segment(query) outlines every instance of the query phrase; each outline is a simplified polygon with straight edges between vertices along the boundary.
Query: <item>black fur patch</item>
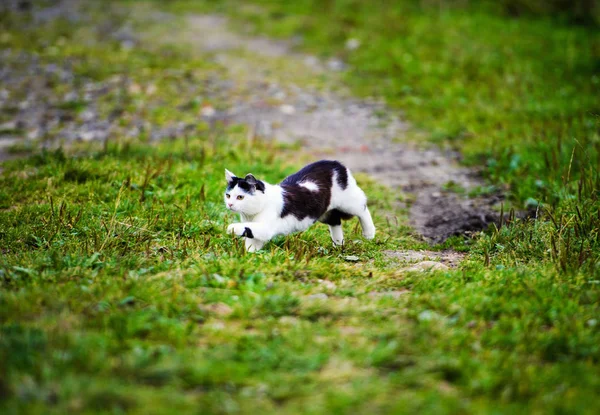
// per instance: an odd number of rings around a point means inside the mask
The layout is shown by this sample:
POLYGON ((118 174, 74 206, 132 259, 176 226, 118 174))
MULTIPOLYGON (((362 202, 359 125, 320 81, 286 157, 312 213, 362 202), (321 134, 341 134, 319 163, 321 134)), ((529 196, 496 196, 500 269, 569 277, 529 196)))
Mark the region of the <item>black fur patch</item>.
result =
POLYGON ((247 193, 252 194, 257 190, 265 193, 265 186, 264 182, 257 180, 255 184, 249 184, 245 179, 237 177, 233 177, 229 183, 228 181, 227 191, 229 191, 236 187, 236 184, 241 189, 247 193))
POLYGON ((245 226, 244 232, 242 234, 243 237, 252 238, 250 239, 254 238, 253 234, 250 228, 246 227, 245 226))
POLYGON ((331 180, 334 170, 337 174, 337 180, 338 184, 342 189, 346 189, 348 182, 347 168, 337 161, 321 160, 306 166, 299 171, 285 178, 281 184, 289 185, 298 184, 306 180, 314 182, 318 184, 325 178, 331 187, 331 180))
POLYGON ((333 226, 338 226, 342 224, 342 220, 349 220, 354 216, 336 209, 334 209, 327 212, 321 217, 320 216, 319 221, 328 225, 333 226))
POLYGON ((281 213, 281 218, 290 215, 294 215, 298 220, 302 220, 307 217, 314 218, 315 221, 324 215, 331 199, 331 195, 332 179, 335 171, 337 178, 337 183, 344 190, 348 185, 348 177, 347 170, 340 162, 323 160, 311 164, 305 167, 296 173, 289 176, 282 181, 281 186, 283 190, 284 206, 281 213), (317 185, 319 191, 313 191, 301 185, 305 181, 311 182, 317 185))

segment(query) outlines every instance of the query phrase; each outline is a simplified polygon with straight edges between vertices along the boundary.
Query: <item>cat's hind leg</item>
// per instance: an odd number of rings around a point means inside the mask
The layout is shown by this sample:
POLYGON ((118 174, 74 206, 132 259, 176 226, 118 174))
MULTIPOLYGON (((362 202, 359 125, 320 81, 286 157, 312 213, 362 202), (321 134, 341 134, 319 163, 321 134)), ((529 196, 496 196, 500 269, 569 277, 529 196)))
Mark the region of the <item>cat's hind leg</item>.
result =
POLYGON ((362 235, 367 239, 373 239, 375 235, 375 227, 371 215, 367 206, 367 199, 363 191, 356 185, 353 188, 346 190, 342 196, 340 205, 337 209, 350 216, 358 216, 362 230, 362 235))
POLYGON ((344 239, 343 230, 341 225, 337 225, 335 226, 329 225, 330 234, 334 245, 339 246, 343 245, 344 241, 344 239))
POLYGON ((340 211, 335 209, 329 211, 318 220, 328 225, 329 225, 330 234, 334 245, 339 246, 344 245, 344 237, 343 230, 341 224, 343 219, 347 220, 353 216, 340 211))
POLYGON ((367 239, 373 239, 375 236, 375 227, 370 213, 368 208, 365 203, 363 212, 359 215, 358 215, 362 230, 363 236, 367 239))

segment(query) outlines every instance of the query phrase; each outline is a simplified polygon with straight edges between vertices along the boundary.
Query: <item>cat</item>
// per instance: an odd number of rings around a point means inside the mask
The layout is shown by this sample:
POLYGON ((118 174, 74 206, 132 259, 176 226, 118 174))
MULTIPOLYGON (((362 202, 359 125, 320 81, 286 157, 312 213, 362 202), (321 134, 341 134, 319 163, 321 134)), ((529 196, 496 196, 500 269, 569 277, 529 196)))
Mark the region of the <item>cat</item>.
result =
POLYGON ((227 233, 245 237, 245 246, 247 251, 252 252, 262 249, 265 243, 277 236, 305 230, 317 221, 329 225, 330 234, 334 245, 343 245, 344 239, 341 221, 357 216, 361 224, 363 236, 367 239, 374 239, 375 229, 367 204, 367 198, 348 169, 338 161, 321 160, 308 165, 285 179, 278 185, 273 185, 255 178, 251 173, 241 179, 225 168, 227 184, 224 199, 227 209, 240 214, 241 223, 235 223, 228 226, 227 233))

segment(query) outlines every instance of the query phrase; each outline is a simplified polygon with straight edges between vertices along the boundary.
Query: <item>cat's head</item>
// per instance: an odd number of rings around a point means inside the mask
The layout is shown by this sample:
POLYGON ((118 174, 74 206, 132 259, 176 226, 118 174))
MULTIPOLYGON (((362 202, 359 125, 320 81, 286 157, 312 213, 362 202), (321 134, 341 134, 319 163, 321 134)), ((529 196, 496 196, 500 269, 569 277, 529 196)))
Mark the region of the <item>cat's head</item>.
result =
POLYGON ((225 204, 228 209, 234 212, 250 215, 254 215, 260 212, 264 209, 266 199, 265 192, 265 184, 261 181, 256 179, 252 174, 247 174, 244 178, 236 177, 233 173, 226 169, 225 174, 227 182, 227 186, 224 197, 225 204))

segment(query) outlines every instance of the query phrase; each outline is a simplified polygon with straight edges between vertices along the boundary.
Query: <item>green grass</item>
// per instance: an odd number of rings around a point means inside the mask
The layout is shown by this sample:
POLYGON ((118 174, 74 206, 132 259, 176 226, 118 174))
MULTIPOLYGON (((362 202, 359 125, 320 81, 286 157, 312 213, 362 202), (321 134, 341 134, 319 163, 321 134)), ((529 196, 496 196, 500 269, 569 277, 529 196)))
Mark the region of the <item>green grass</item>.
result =
MULTIPOLYGON (((600 251, 600 169, 600 80, 598 73, 600 58, 600 36, 597 28, 566 25, 557 18, 510 18, 490 12, 488 8, 467 3, 441 7, 437 4, 411 1, 367 3, 348 0, 326 1, 271 2, 258 0, 244 7, 236 1, 208 2, 212 7, 245 24, 234 27, 286 38, 300 35, 303 50, 325 57, 338 56, 350 64, 342 79, 359 95, 384 97, 391 107, 401 109, 413 126, 407 139, 424 140, 457 149, 463 154, 465 164, 479 166, 490 184, 489 189, 500 189, 507 197, 507 203, 516 208, 535 210, 539 204, 538 217, 555 224, 545 232, 535 232, 555 257, 582 257, 577 265, 595 269, 600 251), (349 38, 361 41, 358 49, 351 51, 344 47, 349 38)), ((174 8, 201 4, 182 1, 170 4, 174 8)), ((559 266, 565 269, 564 259, 559 266)))
MULTIPOLYGON (((209 126, 201 122, 191 135, 155 145, 127 138, 120 130, 105 144, 87 144, 43 152, 4 164, 0 177, 0 407, 1 413, 383 413, 596 413, 600 381, 599 289, 597 191, 596 166, 578 161, 589 174, 572 167, 572 177, 563 184, 549 178, 557 193, 546 220, 514 221, 462 245, 470 254, 458 269, 423 274, 406 272, 382 252, 387 249, 425 248, 406 228, 406 212, 394 208, 398 195, 359 175, 359 182, 369 196, 379 234, 374 241, 363 241, 354 221, 344 224, 349 243, 343 250, 332 248, 326 226, 315 226, 305 233, 275 240, 261 254, 244 254, 241 241, 224 234, 226 225, 237 219, 223 208, 224 169, 249 171, 273 183, 300 167, 285 161, 291 149, 264 141, 249 142, 239 126, 209 126), (385 215, 397 215, 401 226, 391 226, 385 215), (358 263, 344 260, 347 255, 359 256, 358 263), (396 296, 376 296, 372 292, 392 292, 396 296)), ((202 85, 221 68, 203 58, 188 54, 185 49, 139 47, 128 51, 87 27, 64 23, 30 28, 13 15, 2 19, 2 48, 36 55, 44 63, 71 61, 77 84, 90 79, 102 81, 124 73, 144 91, 151 83, 157 90, 152 96, 117 86, 99 99, 106 115, 118 111, 124 130, 137 115, 158 127, 179 121, 198 122, 198 97, 208 96, 202 85)), ((517 202, 521 194, 544 200, 544 194, 528 194, 527 170, 504 171, 500 155, 494 171, 507 175, 517 202)), ((471 121, 478 118, 458 105, 448 112, 440 102, 441 120, 423 131, 429 137, 462 116, 471 121)), ((479 137, 466 135, 454 141, 470 157, 483 149, 479 137)), ((549 138, 553 123, 583 131, 576 118, 555 119, 550 107, 539 114, 548 118, 549 138)), ((538 160, 533 141, 524 138, 520 161, 538 160)), ((580 101, 563 103, 581 109, 594 98, 585 93, 580 101)), ((507 129, 525 128, 516 116, 506 118, 507 129)), ((418 124, 427 109, 406 109, 418 124)), ((11 53, 4 64, 17 68, 24 64, 11 53)), ((537 73, 532 73, 531 94, 540 94, 537 73)), ((572 72, 574 85, 586 74, 586 68, 572 72)), ((318 32, 315 26, 306 38, 335 29, 334 23, 318 32)), ((503 85, 497 95, 514 98, 512 89, 503 85)), ((416 14, 425 32, 428 14, 416 14)), ((323 49, 339 44, 324 36, 323 49)), ((56 83, 57 94, 73 86, 56 83)), ((297 3, 299 16, 307 3, 297 3)), ((294 13, 278 19, 294 21, 294 13)), ((62 109, 78 112, 79 105, 62 109)), ((446 74, 452 83, 458 73, 446 74)))
MULTIPOLYGON (((564 16, 509 18, 496 12, 503 7, 490 7, 489 3, 445 3, 405 1, 372 3, 349 0, 278 2, 257 0, 250 4, 233 0, 197 2, 180 0, 169 3, 168 8, 176 12, 213 10, 226 14, 238 22, 231 28, 286 38, 301 37, 303 50, 324 57, 337 56, 350 64, 342 79, 359 95, 383 97, 392 108, 400 108, 413 126, 406 136, 410 140, 430 142, 460 150, 466 164, 478 167, 490 184, 481 191, 500 191, 507 196, 506 206, 537 212, 537 217, 555 226, 549 227, 528 227, 546 251, 551 252, 558 268, 596 269, 600 255, 600 113, 600 78, 598 73, 600 58, 600 36, 596 27, 569 25, 560 19, 581 11, 573 7, 564 16), (355 51, 344 47, 349 39, 357 39, 361 44, 355 51)), ((549 4, 547 9, 531 2, 540 15, 552 14, 557 4, 549 4)), ((507 237, 520 243, 519 230, 507 237)), ((502 2, 506 10, 512 10, 512 2, 502 2)), ((528 7, 526 1, 516 9, 528 7)), ((487 249, 495 250, 492 242, 487 249)))

